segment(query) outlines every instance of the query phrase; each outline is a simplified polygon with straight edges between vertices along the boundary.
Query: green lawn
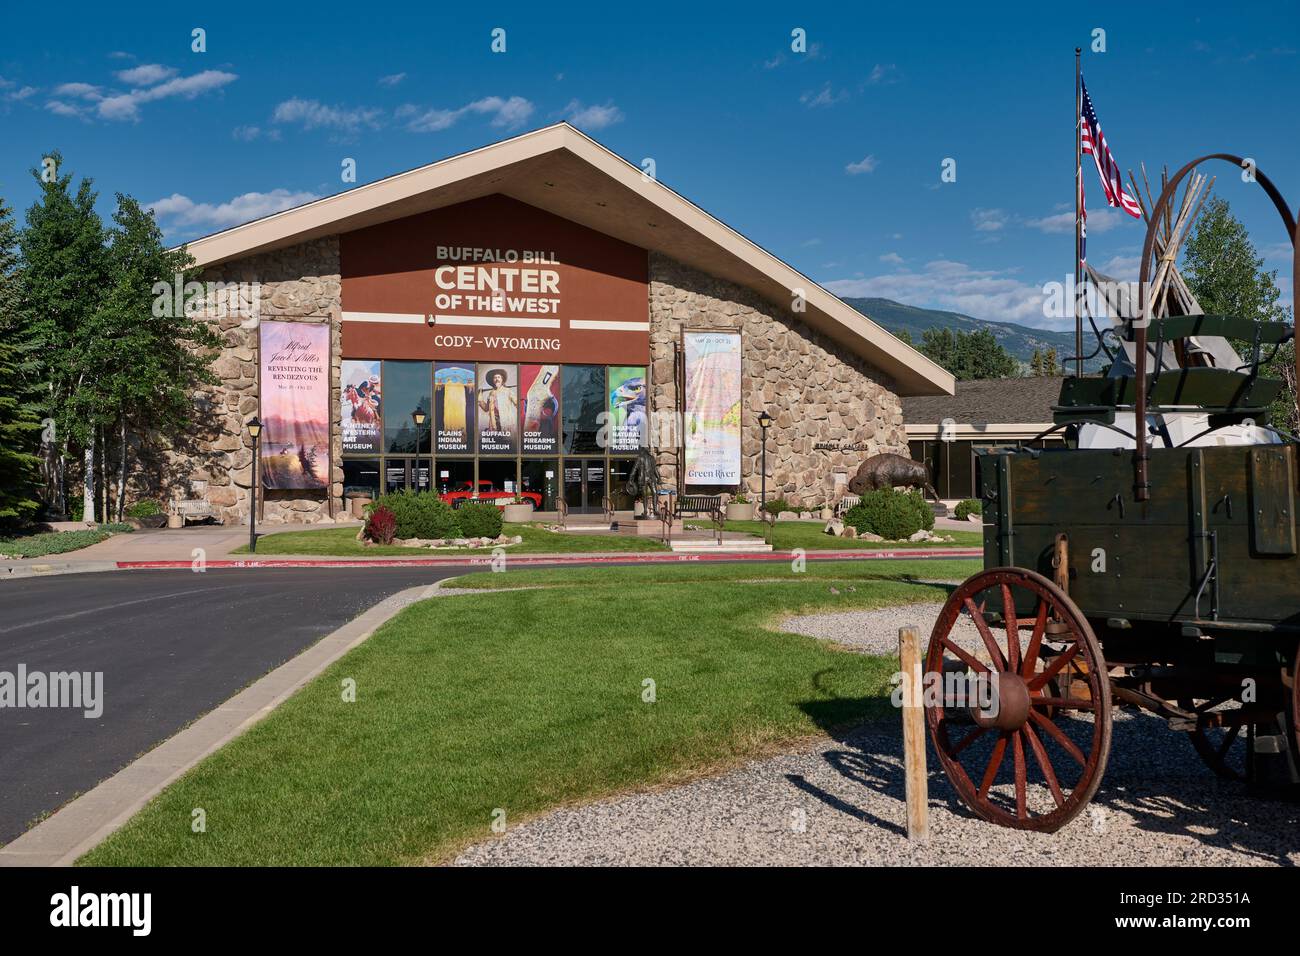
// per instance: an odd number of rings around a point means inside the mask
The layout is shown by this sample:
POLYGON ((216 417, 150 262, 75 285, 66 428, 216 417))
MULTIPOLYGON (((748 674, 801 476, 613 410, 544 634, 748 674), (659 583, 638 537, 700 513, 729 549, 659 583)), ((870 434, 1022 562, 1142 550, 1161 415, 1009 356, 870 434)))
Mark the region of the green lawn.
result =
POLYGON ((879 573, 965 576, 976 562, 810 562, 807 574, 738 565, 579 569, 473 574, 462 582, 486 588, 549 583, 549 588, 435 598, 406 609, 262 722, 184 776, 81 862, 94 865, 374 865, 437 862, 466 843, 490 837, 494 810, 505 809, 510 825, 556 805, 677 779, 764 752, 783 741, 888 712, 888 679, 897 662, 835 650, 814 640, 769 629, 783 615, 810 609, 839 609, 942 599, 944 588, 879 577, 879 573), (339 688, 346 677, 356 681, 356 702, 343 702, 339 688), (193 809, 206 810, 207 832, 191 833, 193 809), (642 701, 645 680, 655 681, 656 702, 642 701))
MULTIPOLYGON (((951 547, 981 547, 984 539, 978 525, 971 524, 971 530, 936 529, 937 534, 954 537, 954 542, 870 541, 836 537, 823 532, 825 521, 779 521, 774 524, 772 543, 775 550, 785 551, 800 548, 807 550, 889 549, 951 547)), ((724 528, 728 531, 742 532, 760 537, 764 534, 762 521, 727 521, 724 528)), ((688 521, 686 525, 703 528, 712 527, 706 522, 688 521)))
POLYGON ((96 527, 71 531, 56 531, 31 534, 8 539, 0 538, 0 557, 16 558, 33 558, 66 553, 96 544, 118 533, 130 533, 134 528, 128 524, 102 524, 96 527))
MULTIPOLYGON (((416 549, 393 546, 363 547, 356 539, 358 527, 280 532, 258 538, 257 555, 321 555, 351 557, 380 556, 416 557, 470 553, 490 553, 493 548, 445 550, 416 549)), ((505 524, 503 528, 504 533, 523 537, 522 543, 506 547, 507 554, 540 553, 626 552, 663 551, 668 549, 658 540, 626 535, 591 535, 550 532, 536 525, 522 524, 505 524)), ((249 550, 245 544, 232 553, 247 554, 249 550)))

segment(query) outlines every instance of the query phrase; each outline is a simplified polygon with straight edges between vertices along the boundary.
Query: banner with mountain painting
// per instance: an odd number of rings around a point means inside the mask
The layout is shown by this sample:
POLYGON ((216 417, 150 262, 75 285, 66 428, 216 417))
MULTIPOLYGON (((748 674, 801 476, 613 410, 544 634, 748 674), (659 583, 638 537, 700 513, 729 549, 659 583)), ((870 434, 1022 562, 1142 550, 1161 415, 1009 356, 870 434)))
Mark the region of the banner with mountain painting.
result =
POLYGON ((729 332, 682 332, 685 373, 685 485, 738 485, 740 481, 741 449, 741 335, 729 332))
POLYGON ((260 416, 263 426, 261 434, 261 480, 264 489, 322 489, 327 487, 330 473, 330 325, 326 323, 308 323, 263 320, 260 324, 260 416))

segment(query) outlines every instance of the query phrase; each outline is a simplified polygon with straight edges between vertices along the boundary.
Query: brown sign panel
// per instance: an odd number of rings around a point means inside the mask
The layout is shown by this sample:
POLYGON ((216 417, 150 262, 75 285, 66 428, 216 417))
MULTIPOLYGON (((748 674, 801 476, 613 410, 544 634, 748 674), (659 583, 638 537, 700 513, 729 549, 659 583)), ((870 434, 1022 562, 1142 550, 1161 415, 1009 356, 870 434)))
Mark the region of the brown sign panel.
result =
POLYGON ((647 251, 505 196, 493 195, 341 235, 343 355, 350 357, 637 365, 649 362, 647 251))

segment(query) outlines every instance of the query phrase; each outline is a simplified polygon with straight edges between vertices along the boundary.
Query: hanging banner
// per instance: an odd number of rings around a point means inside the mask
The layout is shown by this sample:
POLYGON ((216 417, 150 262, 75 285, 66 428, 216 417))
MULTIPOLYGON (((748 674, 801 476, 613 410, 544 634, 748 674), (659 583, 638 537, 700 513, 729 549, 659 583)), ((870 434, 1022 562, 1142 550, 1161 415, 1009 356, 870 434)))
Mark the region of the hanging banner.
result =
POLYGON ((322 489, 327 487, 330 473, 330 324, 263 320, 260 324, 260 356, 261 480, 264 489, 322 489))
POLYGON ((646 373, 645 367, 616 367, 609 367, 608 377, 609 399, 609 448, 615 452, 634 452, 648 444, 648 427, 646 373))
POLYGON ((526 365, 519 366, 519 391, 524 397, 521 407, 522 426, 521 431, 522 450, 524 454, 556 454, 559 448, 560 400, 560 367, 556 365, 526 365))
POLYGON ((434 425, 437 453, 473 453, 471 438, 474 420, 475 405, 475 366, 469 363, 437 362, 434 367, 435 419, 434 425))
POLYGON ((738 485, 740 481, 741 449, 741 337, 739 333, 682 331, 685 377, 684 437, 685 441, 685 485, 738 485))
POLYGON ((381 364, 379 360, 342 360, 341 365, 340 396, 340 415, 343 453, 378 453, 381 449, 382 423, 381 382, 381 364))
POLYGON ((479 378, 476 400, 479 426, 478 433, 479 452, 483 454, 514 454, 518 452, 519 419, 517 366, 510 364, 478 364, 479 378))

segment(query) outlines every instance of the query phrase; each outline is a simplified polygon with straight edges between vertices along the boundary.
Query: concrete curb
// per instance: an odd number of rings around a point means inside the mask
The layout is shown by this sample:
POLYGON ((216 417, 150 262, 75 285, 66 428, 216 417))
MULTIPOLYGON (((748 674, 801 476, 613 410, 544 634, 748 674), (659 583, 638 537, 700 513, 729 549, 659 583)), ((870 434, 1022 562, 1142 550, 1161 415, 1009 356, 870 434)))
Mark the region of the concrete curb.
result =
POLYGON ((93 561, 42 562, 37 564, 10 564, 0 565, 0 581, 4 580, 54 576, 63 574, 84 573, 118 570, 118 562, 109 560, 93 561))
POLYGON ((0 866, 68 866, 120 828, 153 797, 212 753, 253 726, 346 653, 366 640, 379 626, 416 601, 438 595, 439 584, 406 589, 383 600, 242 691, 0 849, 0 866))
MULTIPOLYGON (((539 554, 508 556, 508 566, 586 564, 640 564, 694 562, 733 562, 748 561, 789 562, 797 556, 794 552, 721 552, 714 553, 675 552, 611 552, 580 554, 539 554)), ((491 555, 429 558, 388 558, 356 559, 303 558, 222 560, 206 561, 205 569, 326 568, 490 566, 494 559, 491 555)), ((968 558, 983 557, 983 550, 976 548, 947 548, 943 549, 851 550, 841 551, 806 551, 802 556, 808 560, 878 560, 968 558)), ((119 570, 190 569, 190 561, 122 561, 115 564, 119 570)))

